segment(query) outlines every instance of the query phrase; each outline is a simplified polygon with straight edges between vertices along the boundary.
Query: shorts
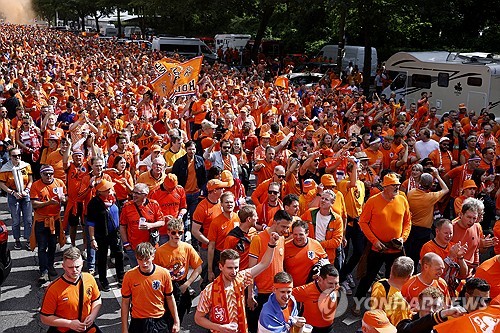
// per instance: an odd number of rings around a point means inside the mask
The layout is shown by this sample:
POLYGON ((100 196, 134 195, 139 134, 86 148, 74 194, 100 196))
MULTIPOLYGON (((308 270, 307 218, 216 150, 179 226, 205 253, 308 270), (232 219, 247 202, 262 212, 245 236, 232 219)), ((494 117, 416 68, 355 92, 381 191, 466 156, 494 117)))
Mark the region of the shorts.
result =
POLYGON ((77 210, 76 215, 73 215, 71 210, 69 213, 68 220, 68 222, 69 226, 74 227, 78 226, 79 225, 83 225, 83 223, 79 223, 82 221, 83 207, 83 202, 77 202, 76 205, 77 210))
POLYGON ((169 331, 166 319, 163 317, 158 318, 131 318, 129 329, 129 333, 169 333, 169 331))

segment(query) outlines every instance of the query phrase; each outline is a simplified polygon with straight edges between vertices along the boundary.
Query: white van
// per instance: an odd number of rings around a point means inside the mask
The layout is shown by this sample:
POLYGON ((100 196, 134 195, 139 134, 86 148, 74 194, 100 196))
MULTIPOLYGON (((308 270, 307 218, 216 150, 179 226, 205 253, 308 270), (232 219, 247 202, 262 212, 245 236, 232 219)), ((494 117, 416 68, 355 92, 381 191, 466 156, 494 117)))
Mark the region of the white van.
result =
POLYGON ((128 26, 124 27, 124 37, 129 39, 133 36, 139 37, 142 36, 142 31, 140 27, 136 26, 128 26))
POLYGON ((224 51, 229 48, 240 50, 244 49, 248 42, 251 38, 251 35, 245 34, 219 34, 214 36, 215 44, 215 48, 216 52, 220 47, 224 51))
POLYGON ((442 51, 431 51, 427 52, 399 52, 390 57, 386 62, 386 68, 394 79, 390 85, 384 89, 383 93, 387 96, 394 92, 398 101, 401 97, 406 104, 415 103, 420 99, 422 92, 432 92, 432 98, 429 99, 430 105, 436 107, 439 114, 452 110, 456 110, 460 103, 466 103, 468 110, 475 110, 477 115, 484 108, 489 106, 490 112, 494 113, 496 117, 500 117, 500 57, 485 53, 478 52, 472 53, 461 53, 442 51))
POLYGON ((197 38, 175 37, 158 37, 153 39, 152 44, 152 49, 155 50, 163 51, 167 53, 176 53, 183 56, 188 58, 192 58, 203 54, 205 60, 212 62, 217 60, 217 54, 212 51, 204 42, 197 38))
POLYGON ((117 37, 118 35, 118 29, 113 25, 108 25, 101 28, 100 29, 100 35, 106 37, 117 37))
MULTIPOLYGON (((348 66, 349 62, 353 62, 353 66, 358 65, 360 72, 363 72, 364 62, 365 46, 358 46, 346 45, 344 48, 344 52, 342 60, 342 71, 348 66)), ((338 45, 325 45, 320 51, 317 56, 322 57, 330 58, 334 61, 338 60, 337 59, 338 51, 338 45)), ((371 76, 375 76, 378 65, 378 60, 376 48, 372 47, 371 50, 371 76)))

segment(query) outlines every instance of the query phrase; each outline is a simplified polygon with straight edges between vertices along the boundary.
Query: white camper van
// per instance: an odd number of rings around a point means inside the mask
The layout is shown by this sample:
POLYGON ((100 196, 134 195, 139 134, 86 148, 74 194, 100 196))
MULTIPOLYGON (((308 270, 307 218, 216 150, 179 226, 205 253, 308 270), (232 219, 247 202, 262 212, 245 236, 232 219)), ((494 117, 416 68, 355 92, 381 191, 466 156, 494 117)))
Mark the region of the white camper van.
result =
POLYGON ((113 24, 109 24, 100 28, 100 35, 106 37, 117 37, 118 35, 118 30, 113 24))
POLYGON ((215 51, 222 47, 222 51, 226 51, 226 49, 230 48, 240 50, 244 49, 248 42, 251 38, 251 35, 245 34, 219 34, 214 36, 215 44, 215 51))
POLYGON ((465 103, 469 110, 475 110, 477 115, 483 107, 490 105, 490 109, 498 118, 500 114, 500 58, 496 58, 492 54, 480 53, 452 53, 444 51, 434 51, 432 52, 399 52, 389 58, 386 62, 386 69, 395 77, 390 85, 382 92, 387 96, 395 91, 397 100, 403 98, 406 104, 416 103, 421 96, 421 92, 432 92, 432 96, 429 100, 431 106, 435 106, 440 114, 457 108, 460 103, 465 103))
MULTIPOLYGON (((344 48, 344 52, 342 60, 342 71, 349 65, 349 61, 353 63, 353 66, 358 65, 360 72, 363 72, 364 64, 364 58, 365 50, 364 46, 358 46, 346 45, 344 48)), ((317 56, 322 57, 330 58, 334 61, 338 60, 337 59, 338 51, 338 45, 325 45, 320 51, 317 56)), ((375 76, 378 63, 377 51, 373 46, 371 49, 371 76, 375 76)))
POLYGON ((133 37, 133 36, 138 37, 142 36, 142 31, 140 27, 136 26, 125 26, 124 29, 124 37, 129 39, 133 37))
POLYGON ((152 49, 155 50, 164 51, 168 53, 176 53, 180 55, 184 56, 188 58, 192 58, 203 54, 205 60, 212 62, 217 60, 217 54, 210 50, 210 49, 204 42, 197 38, 175 37, 159 37, 153 39, 152 44, 152 49))

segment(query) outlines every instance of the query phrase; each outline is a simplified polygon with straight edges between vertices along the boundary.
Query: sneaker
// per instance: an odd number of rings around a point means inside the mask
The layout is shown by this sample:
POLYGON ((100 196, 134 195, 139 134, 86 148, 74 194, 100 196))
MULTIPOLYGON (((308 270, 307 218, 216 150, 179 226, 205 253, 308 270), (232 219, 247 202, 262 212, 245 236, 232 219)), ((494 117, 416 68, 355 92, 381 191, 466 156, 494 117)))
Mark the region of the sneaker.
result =
POLYGON ((351 296, 353 294, 352 290, 349 285, 347 281, 345 281, 341 283, 341 288, 342 288, 344 292, 345 290, 346 295, 351 296))
POLYGON ((48 281, 49 281, 49 279, 48 272, 45 272, 41 274, 38 281, 43 284, 44 283, 48 281))
POLYGON ((101 291, 108 292, 111 290, 110 286, 108 285, 104 285, 101 287, 101 291))
POLYGON ((31 248, 30 243, 28 240, 25 244, 25 249, 28 251, 32 251, 31 248))
POLYGON ((16 240, 14 245, 14 249, 17 250, 21 250, 22 248, 22 246, 20 240, 16 240))
POLYGON ((66 244, 71 244, 71 238, 68 234, 66 237, 66 244))
POLYGON ((54 267, 50 267, 49 266, 48 271, 49 276, 53 277, 58 276, 58 274, 55 268, 54 267))
POLYGON ((347 277, 347 281, 349 285, 349 286, 351 289, 356 287, 356 284, 354 280, 352 275, 350 273, 347 277))

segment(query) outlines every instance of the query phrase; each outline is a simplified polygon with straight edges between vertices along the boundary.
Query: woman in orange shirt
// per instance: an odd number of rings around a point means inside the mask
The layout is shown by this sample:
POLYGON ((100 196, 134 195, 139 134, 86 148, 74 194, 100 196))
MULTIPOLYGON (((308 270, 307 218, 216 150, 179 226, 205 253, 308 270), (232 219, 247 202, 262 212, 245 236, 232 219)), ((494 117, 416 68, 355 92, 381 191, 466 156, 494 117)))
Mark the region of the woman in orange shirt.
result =
POLYGON ((117 205, 121 212, 122 205, 129 198, 129 194, 133 191, 134 183, 131 173, 127 169, 127 162, 123 156, 117 156, 114 161, 113 168, 108 169, 104 172, 109 175, 115 184, 114 189, 117 200, 117 205))

